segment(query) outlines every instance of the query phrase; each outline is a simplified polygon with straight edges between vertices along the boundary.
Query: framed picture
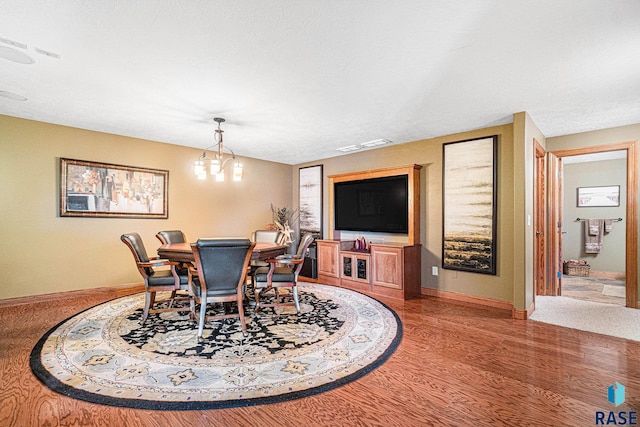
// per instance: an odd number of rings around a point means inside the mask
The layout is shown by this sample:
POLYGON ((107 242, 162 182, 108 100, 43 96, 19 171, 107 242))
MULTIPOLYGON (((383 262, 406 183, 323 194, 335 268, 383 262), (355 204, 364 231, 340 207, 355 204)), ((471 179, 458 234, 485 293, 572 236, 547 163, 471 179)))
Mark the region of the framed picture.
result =
POLYGON ((577 207, 613 207, 620 206, 620 185, 615 185, 613 186, 579 187, 577 189, 577 207))
POLYGON ((299 220, 300 230, 301 234, 308 232, 313 234, 316 239, 322 239, 322 226, 323 182, 323 165, 317 165, 301 168, 299 170, 299 211, 300 215, 299 220))
POLYGON ((169 171, 61 158, 60 163, 60 217, 109 217, 132 218, 147 218, 168 219, 168 177, 169 171))
POLYGON ((483 138, 443 144, 443 251, 442 256, 443 268, 448 269, 496 275, 497 177, 497 135, 483 138))

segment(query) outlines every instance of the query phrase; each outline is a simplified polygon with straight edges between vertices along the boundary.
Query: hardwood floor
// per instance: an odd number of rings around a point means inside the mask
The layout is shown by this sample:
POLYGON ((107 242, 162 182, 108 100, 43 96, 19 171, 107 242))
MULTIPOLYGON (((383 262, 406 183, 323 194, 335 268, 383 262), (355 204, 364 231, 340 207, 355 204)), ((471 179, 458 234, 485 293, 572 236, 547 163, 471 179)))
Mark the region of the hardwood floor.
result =
POLYGON ((397 312, 403 323, 404 333, 402 343, 386 363, 357 381, 318 395, 277 404, 212 411, 153 411, 128 409, 90 404, 54 393, 42 385, 32 374, 29 367, 29 353, 40 337, 59 322, 80 311, 125 292, 101 290, 96 292, 71 293, 69 297, 14 306, 0 304, 0 426, 122 426, 208 425, 213 426, 498 426, 560 426, 595 425, 595 411, 640 411, 640 343, 531 321, 512 320, 509 312, 467 304, 447 302, 431 297, 406 301, 383 301, 397 312), (607 387, 616 381, 626 386, 626 402, 616 408, 607 402, 607 387))

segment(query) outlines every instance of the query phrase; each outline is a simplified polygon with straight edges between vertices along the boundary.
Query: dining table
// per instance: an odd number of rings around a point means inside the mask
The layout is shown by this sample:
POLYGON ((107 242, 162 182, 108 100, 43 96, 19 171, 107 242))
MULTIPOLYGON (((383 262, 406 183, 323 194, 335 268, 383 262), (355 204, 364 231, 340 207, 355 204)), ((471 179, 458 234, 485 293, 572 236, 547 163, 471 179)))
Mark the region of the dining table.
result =
MULTIPOLYGON (((195 260, 191 245, 191 243, 185 243, 175 243, 165 244, 159 247, 157 251, 159 257, 163 259, 167 259, 171 261, 182 262, 194 262, 195 260)), ((287 246, 277 244, 268 242, 256 242, 255 246, 252 252, 251 259, 254 260, 264 260, 286 254, 287 246)))

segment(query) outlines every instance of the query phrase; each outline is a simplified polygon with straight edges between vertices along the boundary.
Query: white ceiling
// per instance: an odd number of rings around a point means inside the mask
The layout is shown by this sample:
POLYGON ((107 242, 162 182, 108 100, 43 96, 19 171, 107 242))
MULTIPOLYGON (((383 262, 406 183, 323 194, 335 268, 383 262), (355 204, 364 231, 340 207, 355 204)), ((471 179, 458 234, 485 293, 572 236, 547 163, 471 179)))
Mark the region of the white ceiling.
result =
POLYGON ((340 155, 337 148, 383 138, 400 143, 511 122, 513 112, 527 111, 546 137, 640 123, 640 0, 506 0, 502 1, 458 0, 289 0, 95 0, 0 0, 0 95, 0 114, 201 148, 213 144, 214 117, 224 117, 225 143, 239 155, 294 164, 340 155), (26 54, 34 60, 30 65, 13 61, 26 54), (15 100, 11 93, 27 97, 26 101, 15 100), (36 50, 58 54, 57 59, 36 50))

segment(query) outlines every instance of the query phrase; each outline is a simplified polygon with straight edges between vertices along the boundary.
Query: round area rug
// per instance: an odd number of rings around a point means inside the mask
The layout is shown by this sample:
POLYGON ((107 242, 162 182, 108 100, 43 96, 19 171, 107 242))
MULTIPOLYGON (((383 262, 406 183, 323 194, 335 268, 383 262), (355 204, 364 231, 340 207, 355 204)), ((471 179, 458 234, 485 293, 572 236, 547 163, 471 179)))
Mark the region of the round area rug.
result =
MULTIPOLYGON (((331 286, 303 283, 299 287, 301 311, 298 315, 293 307, 264 308, 255 316, 252 307, 246 307, 248 337, 242 334, 239 318, 207 322, 201 342, 197 341, 197 324, 189 319, 188 313, 169 312, 150 314, 144 326, 140 325, 144 297, 143 293, 116 299, 91 308, 60 323, 41 338, 31 353, 31 370, 46 386, 63 395, 95 403, 132 408, 171 410, 226 408, 271 403, 317 394, 357 379, 379 366, 391 355, 401 340, 402 326, 396 313, 379 301, 354 291, 331 286)), ((224 308, 214 306, 207 314, 224 308)))

